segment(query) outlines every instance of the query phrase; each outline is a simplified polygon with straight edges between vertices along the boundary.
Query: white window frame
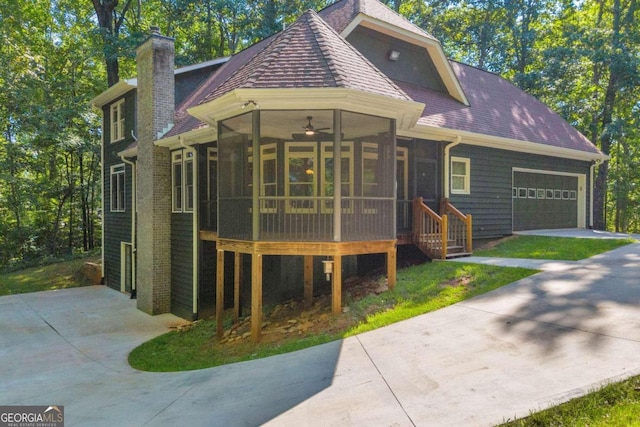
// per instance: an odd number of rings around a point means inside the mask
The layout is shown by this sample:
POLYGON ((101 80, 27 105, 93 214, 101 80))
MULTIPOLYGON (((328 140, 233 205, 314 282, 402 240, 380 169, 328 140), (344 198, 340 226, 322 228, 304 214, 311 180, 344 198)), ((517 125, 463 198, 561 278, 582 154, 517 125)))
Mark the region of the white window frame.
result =
POLYGON ((451 194, 466 195, 470 194, 470 158, 455 157, 451 157, 450 171, 450 190, 451 194), (454 174, 454 163, 461 163, 465 164, 465 174, 463 175, 454 174), (463 188, 454 188, 454 178, 463 178, 463 188))
MULTIPOLYGON (((260 145, 260 159, 261 163, 260 174, 260 197, 275 197, 278 193, 278 174, 277 143, 271 143, 269 144, 260 145), (265 163, 273 160, 275 169, 274 182, 267 182, 265 179, 265 169, 266 171, 265 163), (267 189, 271 187, 275 188, 273 192, 274 196, 267 196, 267 189)), ((277 201, 263 199, 260 204, 260 213, 277 213, 278 209, 278 205, 277 201)))
MULTIPOLYGON (((284 175, 285 177, 285 197, 292 197, 291 194, 290 165, 290 160, 298 158, 308 158, 313 160, 315 170, 312 171, 312 181, 304 185, 312 185, 312 197, 317 197, 318 172, 317 157, 318 144, 315 142, 291 142, 286 144, 285 153, 284 175), (305 151, 292 151, 291 148, 308 148, 311 150, 305 151)), ((317 213, 317 207, 316 200, 314 199, 309 207, 297 207, 293 205, 289 200, 286 205, 286 213, 317 213)))
POLYGON ((192 213, 194 209, 195 199, 195 155, 193 151, 189 150, 180 150, 172 152, 171 158, 171 172, 172 194, 172 213, 192 213), (179 173, 177 170, 179 167, 179 173))
POLYGON ((172 203, 172 213, 182 213, 184 205, 184 176, 183 153, 181 150, 172 152, 171 157, 171 163, 172 203), (178 173, 176 168, 180 168, 178 173))
MULTIPOLYGON (((374 190, 373 193, 377 194, 378 193, 377 189, 380 184, 379 182, 366 182, 366 169, 365 164, 366 160, 375 160, 377 164, 379 160, 379 143, 363 142, 361 148, 361 170, 362 196, 367 198, 365 187, 368 186, 373 186, 374 190), (376 151, 372 151, 373 147, 376 151)), ((376 214, 378 210, 375 208, 371 208, 363 207, 363 214, 376 214)), ((376 165, 377 168, 380 165, 376 165)))
MULTIPOLYGON (((348 195, 341 193, 342 197, 354 197, 354 145, 352 141, 347 141, 341 143, 341 163, 346 161, 349 166, 349 177, 344 177, 341 173, 341 185, 348 185, 349 191, 348 195)), ((322 197, 332 197, 328 193, 327 182, 325 173, 326 169, 326 161, 334 157, 333 152, 334 142, 321 142, 321 158, 322 172, 320 193, 322 197)), ((328 203, 322 203, 322 213, 333 213, 333 205, 332 201, 328 203)), ((342 205, 341 213, 353 213, 353 207, 350 200, 346 205, 342 205)))
POLYGON ((124 98, 117 101, 110 106, 110 142, 113 143, 124 139, 125 128, 124 105, 124 98))
POLYGON ((126 171, 124 162, 110 167, 110 212, 125 212, 126 208, 126 171), (114 178, 115 180, 115 186, 114 183, 114 178))

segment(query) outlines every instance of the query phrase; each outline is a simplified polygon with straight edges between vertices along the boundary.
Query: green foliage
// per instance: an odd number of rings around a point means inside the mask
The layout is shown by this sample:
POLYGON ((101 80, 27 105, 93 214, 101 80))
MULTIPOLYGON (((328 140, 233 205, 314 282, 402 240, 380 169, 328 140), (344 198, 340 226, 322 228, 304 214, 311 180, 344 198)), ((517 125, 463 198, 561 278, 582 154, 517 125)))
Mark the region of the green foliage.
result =
POLYGON ((509 421, 501 425, 501 427, 526 427, 543 426, 547 427, 576 426, 592 427, 597 426, 635 426, 640 425, 640 377, 634 377, 621 382, 607 385, 587 395, 546 410, 534 413, 525 418, 509 421))
POLYGON ((83 274, 82 269, 84 263, 91 259, 84 256, 80 257, 74 257, 65 261, 60 261, 60 259, 52 260, 48 263, 42 260, 40 265, 11 272, 4 271, 0 273, 0 296, 24 293, 44 291, 86 286, 91 284, 83 274))
POLYGON ((574 261, 585 259, 600 253, 608 251, 633 243, 633 239, 584 239, 538 236, 517 236, 509 239, 490 249, 479 249, 474 251, 474 255, 478 256, 512 258, 521 258, 574 261))
MULTIPOLYGON (((503 268, 490 266, 453 263, 433 262, 398 271, 396 289, 376 295, 370 295, 356 302, 343 301, 350 309, 344 317, 350 319, 341 330, 332 334, 323 333, 283 342, 254 344, 250 342, 236 343, 229 345, 219 345, 215 337, 216 331, 215 320, 200 321, 192 328, 185 331, 170 332, 141 345, 130 353, 129 362, 136 369, 152 371, 171 371, 199 369, 279 354, 297 350, 377 328, 441 308, 471 297, 497 288, 532 274, 534 270, 503 268)), ((327 319, 327 322, 339 323, 334 319, 327 319)))

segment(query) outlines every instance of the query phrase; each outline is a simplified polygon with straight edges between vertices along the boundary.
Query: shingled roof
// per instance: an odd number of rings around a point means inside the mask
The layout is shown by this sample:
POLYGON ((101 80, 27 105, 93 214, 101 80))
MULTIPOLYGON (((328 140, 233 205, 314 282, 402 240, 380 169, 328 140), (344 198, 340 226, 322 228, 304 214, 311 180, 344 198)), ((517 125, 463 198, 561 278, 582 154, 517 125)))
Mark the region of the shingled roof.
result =
POLYGON ((217 98, 235 89, 242 88, 341 88, 352 89, 398 99, 409 100, 408 96, 385 75, 374 66, 359 52, 345 40, 313 11, 309 9, 295 23, 275 37, 268 46, 253 58, 203 100, 204 103, 217 98))
POLYGON ((335 29, 338 33, 342 33, 351 22, 360 14, 395 26, 402 29, 424 37, 436 40, 433 36, 394 11, 378 0, 342 0, 328 6, 319 12, 320 17, 335 29))
POLYGON ((470 106, 466 106, 444 93, 400 82, 396 82, 413 100, 427 104, 421 118, 418 121, 418 125, 449 129, 536 143, 597 154, 602 154, 587 138, 570 125, 560 116, 540 101, 501 77, 492 73, 457 62, 450 62, 470 102, 470 106))

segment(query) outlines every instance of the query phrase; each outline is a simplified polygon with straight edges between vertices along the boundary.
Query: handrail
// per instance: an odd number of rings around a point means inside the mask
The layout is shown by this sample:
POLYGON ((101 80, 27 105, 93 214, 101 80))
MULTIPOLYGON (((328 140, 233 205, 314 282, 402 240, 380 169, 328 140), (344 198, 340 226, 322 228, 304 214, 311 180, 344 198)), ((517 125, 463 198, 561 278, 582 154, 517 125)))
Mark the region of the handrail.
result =
POLYGON ((414 201, 414 211, 413 242, 424 252, 432 258, 447 259, 450 244, 459 248, 463 248, 466 253, 472 253, 472 216, 463 214, 446 199, 441 200, 440 206, 441 210, 440 215, 425 205, 421 197, 416 197, 414 201))
POLYGON ((446 215, 442 216, 439 215, 423 203, 423 199, 417 196, 414 200, 414 216, 413 239, 414 243, 424 252, 432 258, 437 258, 446 259, 447 249, 447 219, 446 215))
POLYGON ((442 198, 440 205, 441 213, 446 214, 451 213, 462 223, 462 227, 464 230, 464 235, 456 235, 460 233, 454 233, 453 239, 459 243, 462 243, 467 253, 471 253, 473 245, 472 238, 472 215, 470 214, 465 215, 456 208, 447 198, 442 198))

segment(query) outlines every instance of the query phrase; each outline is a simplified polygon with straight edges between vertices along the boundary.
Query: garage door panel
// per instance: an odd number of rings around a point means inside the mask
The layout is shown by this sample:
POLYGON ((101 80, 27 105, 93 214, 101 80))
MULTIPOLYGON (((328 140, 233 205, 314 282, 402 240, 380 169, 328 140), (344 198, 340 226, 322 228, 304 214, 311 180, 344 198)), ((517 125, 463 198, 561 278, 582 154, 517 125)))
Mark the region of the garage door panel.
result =
POLYGON ((578 178, 574 176, 568 176, 526 172, 514 172, 513 225, 513 231, 535 229, 560 228, 577 228, 578 209, 577 204, 578 178))

